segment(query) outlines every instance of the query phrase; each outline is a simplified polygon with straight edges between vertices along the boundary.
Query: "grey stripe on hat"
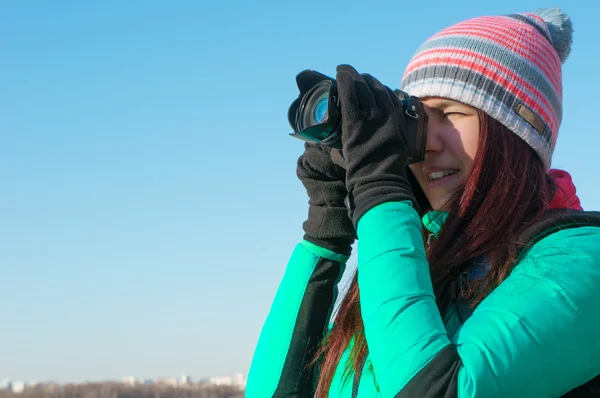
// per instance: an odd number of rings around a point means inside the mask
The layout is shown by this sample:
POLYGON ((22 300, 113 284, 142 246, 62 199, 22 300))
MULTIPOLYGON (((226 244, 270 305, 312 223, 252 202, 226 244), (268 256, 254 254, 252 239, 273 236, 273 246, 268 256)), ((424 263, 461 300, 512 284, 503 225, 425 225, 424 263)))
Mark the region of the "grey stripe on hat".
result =
POLYGON ((524 15, 516 14, 510 14, 505 16, 519 21, 527 24, 533 27, 552 45, 553 45, 552 39, 551 38, 546 31, 545 31, 533 21, 525 16, 524 15))
MULTIPOLYGON (((498 61, 508 69, 512 71, 540 91, 550 103, 557 117, 559 124, 562 119, 562 104, 557 92, 556 92, 546 76, 536 67, 515 52, 511 52, 506 48, 486 39, 463 35, 456 34, 449 37, 447 36, 433 39, 427 42, 418 49, 419 53, 431 49, 439 49, 450 54, 453 48, 460 49, 466 49, 475 53, 489 57, 498 61), (483 52, 479 49, 484 49, 487 51, 483 52)), ((529 91, 522 87, 520 87, 525 91, 529 91)), ((438 64, 438 69, 442 66, 438 64)))
POLYGON ((406 91, 415 96, 437 96, 457 100, 479 109, 500 122, 530 145, 539 155, 548 170, 550 166, 555 143, 552 139, 552 133, 547 126, 542 135, 527 121, 517 114, 516 107, 521 103, 517 100, 510 109, 506 103, 482 91, 468 82, 461 82, 453 80, 440 78, 432 78, 425 80, 419 80, 405 87, 406 91))
MULTIPOLYGON (((445 80, 459 82, 475 87, 477 90, 503 104, 508 108, 516 112, 516 107, 523 102, 502 86, 481 74, 474 72, 470 68, 444 65, 431 65, 411 71, 405 78, 403 82, 403 89, 412 95, 416 95, 411 90, 411 85, 428 82, 432 80, 445 80)), ((543 138, 547 140, 552 140, 551 129, 544 129, 543 138)))

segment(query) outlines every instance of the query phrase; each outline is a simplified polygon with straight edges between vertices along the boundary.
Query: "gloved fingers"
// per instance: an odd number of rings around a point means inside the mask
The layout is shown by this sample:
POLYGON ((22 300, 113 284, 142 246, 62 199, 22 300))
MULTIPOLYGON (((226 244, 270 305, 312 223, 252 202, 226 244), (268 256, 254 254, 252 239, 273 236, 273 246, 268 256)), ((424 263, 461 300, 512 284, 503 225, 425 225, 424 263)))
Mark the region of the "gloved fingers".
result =
POLYGON ((341 150, 336 149, 332 149, 331 152, 331 158, 333 163, 344 170, 346 167, 346 163, 341 150))
POLYGON ((368 85, 359 73, 351 65, 341 65, 337 67, 336 79, 340 98, 342 113, 349 115, 360 115, 372 109, 378 107, 375 98, 368 85))
POLYGON ((377 99, 372 92, 369 86, 366 82, 361 76, 359 80, 355 80, 354 83, 356 93, 360 108, 363 112, 367 112, 378 107, 377 99))
POLYGON ((390 95, 388 93, 384 85, 380 81, 376 79, 371 75, 367 73, 363 73, 362 76, 374 97, 378 108, 382 108, 388 110, 390 109, 391 103, 390 95))
POLYGON ((381 82, 371 75, 365 72, 362 76, 372 92, 378 107, 390 112, 398 111, 400 102, 398 98, 390 88, 382 84, 381 82))
POLYGON ((329 155, 320 149, 318 144, 313 144, 305 143, 305 152, 298 158, 297 167, 297 173, 298 177, 314 177, 324 173, 323 172, 327 170, 328 162, 330 164, 329 155))
POLYGON ((305 152, 298 158, 297 167, 297 176, 300 178, 308 178, 327 181, 332 180, 344 180, 345 176, 344 166, 334 163, 331 155, 332 151, 332 148, 314 143, 305 143, 305 152))

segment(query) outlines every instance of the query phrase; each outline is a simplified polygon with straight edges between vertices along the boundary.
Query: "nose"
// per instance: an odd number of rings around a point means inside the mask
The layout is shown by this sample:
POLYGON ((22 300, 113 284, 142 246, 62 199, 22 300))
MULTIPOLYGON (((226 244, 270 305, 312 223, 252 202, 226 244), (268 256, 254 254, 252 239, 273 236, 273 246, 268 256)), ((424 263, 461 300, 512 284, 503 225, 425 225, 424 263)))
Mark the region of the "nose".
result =
POLYGON ((426 154, 432 152, 441 152, 444 146, 443 141, 443 131, 444 125, 438 119, 437 115, 433 114, 433 112, 428 112, 428 124, 426 142, 426 154))

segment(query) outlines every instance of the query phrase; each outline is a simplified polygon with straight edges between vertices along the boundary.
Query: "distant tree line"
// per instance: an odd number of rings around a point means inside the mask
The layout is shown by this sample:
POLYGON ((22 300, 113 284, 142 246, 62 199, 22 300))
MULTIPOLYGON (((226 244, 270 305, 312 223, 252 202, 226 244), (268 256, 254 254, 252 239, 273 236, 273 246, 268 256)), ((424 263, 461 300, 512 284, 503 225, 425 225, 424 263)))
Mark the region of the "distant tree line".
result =
POLYGON ((88 384, 46 385, 40 385, 26 388, 22 393, 14 393, 9 390, 0 390, 0 398, 37 398, 41 397, 48 398, 244 398, 244 391, 237 387, 231 386, 215 386, 199 384, 193 384, 182 386, 172 386, 159 384, 132 386, 119 383, 86 383, 88 384))

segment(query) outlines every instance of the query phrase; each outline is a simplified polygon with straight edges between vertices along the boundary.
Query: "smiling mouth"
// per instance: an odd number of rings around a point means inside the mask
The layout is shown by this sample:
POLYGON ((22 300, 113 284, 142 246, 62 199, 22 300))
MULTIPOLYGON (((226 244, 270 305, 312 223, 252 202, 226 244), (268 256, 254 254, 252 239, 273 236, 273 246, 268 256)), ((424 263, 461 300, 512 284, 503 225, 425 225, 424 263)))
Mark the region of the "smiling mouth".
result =
POLYGON ((460 170, 447 170, 443 171, 440 171, 427 174, 429 181, 439 181, 453 175, 457 174, 460 170))

